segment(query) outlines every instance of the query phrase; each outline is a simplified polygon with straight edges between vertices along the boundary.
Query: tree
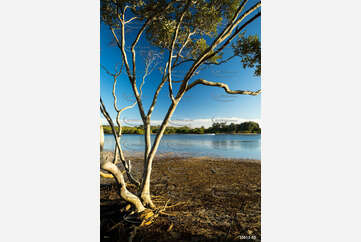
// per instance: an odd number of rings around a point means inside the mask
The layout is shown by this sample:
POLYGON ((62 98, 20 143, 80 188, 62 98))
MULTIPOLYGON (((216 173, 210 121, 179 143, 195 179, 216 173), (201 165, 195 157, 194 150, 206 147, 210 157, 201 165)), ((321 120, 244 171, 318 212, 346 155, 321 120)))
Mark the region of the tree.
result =
MULTIPOLYGON (((260 11, 261 1, 246 8, 247 0, 162 0, 158 1, 152 0, 137 1, 133 0, 101 0, 101 19, 109 28, 117 45, 121 51, 121 56, 143 124, 145 143, 143 176, 139 185, 131 176, 130 162, 122 158, 121 146, 119 140, 121 129, 116 133, 115 127, 101 99, 101 111, 111 127, 116 143, 115 153, 118 150, 129 181, 138 186, 138 194, 133 194, 127 190, 123 174, 113 162, 105 161, 101 162, 101 169, 110 172, 114 177, 119 186, 121 197, 133 205, 134 209, 141 218, 148 217, 153 213, 151 209, 155 209, 150 192, 150 183, 153 161, 161 140, 166 130, 170 120, 177 106, 187 92, 200 85, 223 88, 227 94, 258 95, 262 91, 231 90, 225 82, 217 82, 201 79, 193 80, 203 65, 219 65, 236 56, 240 56, 244 67, 253 67, 259 59, 253 55, 259 50, 255 47, 259 42, 253 39, 245 39, 243 32, 246 27, 261 15, 260 11), (166 53, 162 73, 162 77, 154 94, 150 107, 146 110, 142 101, 142 89, 144 78, 139 88, 137 82, 139 78, 136 74, 136 47, 141 37, 146 37, 147 41, 161 52, 166 53), (150 138, 151 130, 150 121, 157 102, 158 94, 165 84, 168 84, 169 97, 171 101, 162 123, 157 129, 157 133, 153 144, 150 138), (140 24, 130 48, 131 56, 126 52, 126 29, 132 21, 140 24), (189 64, 183 77, 179 80, 174 80, 173 71, 181 66, 185 67, 184 62, 189 64), (232 57, 223 60, 222 51, 234 41, 237 43, 233 45, 235 51, 232 57)), ((118 115, 120 110, 114 105, 118 115)))
POLYGON ((239 127, 240 132, 259 133, 260 133, 261 130, 258 123, 250 121, 247 122, 241 123, 239 127))

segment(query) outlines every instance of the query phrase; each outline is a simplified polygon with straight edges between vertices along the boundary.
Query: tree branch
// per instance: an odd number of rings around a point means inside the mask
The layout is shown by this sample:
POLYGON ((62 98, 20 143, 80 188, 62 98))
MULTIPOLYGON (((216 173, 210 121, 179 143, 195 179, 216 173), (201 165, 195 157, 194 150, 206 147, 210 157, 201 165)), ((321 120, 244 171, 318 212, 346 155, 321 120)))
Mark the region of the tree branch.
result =
MULTIPOLYGON (((244 1, 238 9, 235 14, 231 21, 228 25, 218 36, 213 42, 210 47, 208 47, 200 57, 196 60, 188 71, 183 80, 180 88, 177 94, 176 99, 180 99, 184 94, 187 88, 188 82, 200 65, 204 63, 208 59, 210 58, 210 55, 214 54, 213 51, 218 45, 231 35, 234 28, 239 24, 240 24, 243 19, 254 11, 261 6, 261 2, 259 2, 254 5, 247 11, 238 19, 239 14, 243 11, 244 6, 247 1, 244 1)), ((234 38, 232 38, 224 44, 222 49, 234 38)), ((255 19, 254 17, 249 21, 248 20, 246 25, 255 19)))
POLYGON ((182 22, 186 12, 190 6, 191 0, 189 0, 184 8, 182 13, 177 24, 172 41, 171 46, 171 48, 169 52, 168 67, 168 73, 169 91, 169 95, 173 103, 175 102, 174 95, 173 97, 172 78, 172 72, 171 74, 172 69, 171 67, 172 65, 173 53, 175 45, 178 35, 180 26, 182 22))
POLYGON ((100 99, 100 105, 101 103, 100 109, 102 113, 107 120, 109 124, 111 127, 113 135, 115 139, 116 144, 121 155, 121 160, 122 162, 128 177, 129 181, 137 186, 141 185, 140 184, 131 174, 129 170, 129 165, 126 163, 124 158, 122 154, 122 150, 120 145, 118 133, 117 135, 114 124, 109 114, 106 109, 104 104, 101 98, 100 99))
MULTIPOLYGON (((132 76, 127 59, 127 56, 124 48, 125 44, 125 26, 122 22, 121 24, 122 29, 121 33, 122 37, 121 45, 121 50, 124 61, 126 68, 129 80, 130 80, 132 86, 133 92, 135 96, 138 106, 143 122, 144 122, 145 118, 145 115, 143 106, 142 101, 139 95, 138 90, 136 86, 136 82, 135 75, 132 76)), ((117 41, 117 43, 119 42, 116 37, 116 34, 112 31, 114 36, 117 41)), ((124 13, 123 15, 123 21, 124 19, 124 13)), ((119 48, 119 43, 118 46, 119 48)))
MULTIPOLYGON (((227 62, 233 58, 237 56, 238 55, 233 55, 231 56, 226 59, 219 62, 206 62, 202 64, 209 65, 219 65, 223 64, 227 62)), ((178 66, 182 64, 187 62, 196 61, 196 59, 186 59, 182 61, 181 61, 178 63, 173 65, 172 69, 173 69, 178 66)))
POLYGON ((223 88, 225 91, 226 92, 230 94, 238 94, 247 95, 251 95, 255 96, 261 93, 261 90, 256 91, 238 90, 231 90, 227 84, 219 82, 215 82, 207 81, 203 79, 198 79, 192 83, 187 87, 186 91, 188 91, 195 86, 200 84, 210 86, 214 86, 223 88))
POLYGON ((125 20, 125 24, 126 24, 136 19, 140 19, 137 17, 132 17, 132 18, 126 21, 125 20))
POLYGON ((181 53, 185 47, 188 43, 190 39, 190 36, 196 33, 196 31, 190 32, 189 30, 189 32, 186 39, 179 50, 177 54, 176 60, 175 61, 173 65, 172 64, 172 69, 175 69, 173 68, 183 63, 179 63, 178 65, 178 61, 179 57, 180 57, 184 58, 183 57, 181 54, 181 53))
POLYGON ((206 58, 206 60, 209 59, 217 54, 225 48, 240 32, 249 24, 253 21, 260 16, 261 16, 261 13, 258 13, 255 15, 241 26, 238 28, 236 30, 224 44, 218 49, 206 58))
POLYGON ((133 65, 133 76, 135 80, 136 65, 135 64, 135 47, 137 44, 141 36, 145 30, 148 25, 154 20, 154 18, 158 16, 167 10, 175 1, 173 1, 175 0, 171 1, 165 6, 163 10, 159 11, 157 11, 145 22, 139 31, 135 39, 132 44, 131 48, 133 65))
POLYGON ((162 80, 158 86, 156 91, 153 97, 152 103, 150 107, 149 108, 147 115, 147 119, 150 119, 151 116, 155 106, 158 96, 160 92, 160 91, 164 85, 167 80, 166 76, 164 75, 166 75, 166 71, 168 64, 168 62, 167 62, 164 69, 162 80))

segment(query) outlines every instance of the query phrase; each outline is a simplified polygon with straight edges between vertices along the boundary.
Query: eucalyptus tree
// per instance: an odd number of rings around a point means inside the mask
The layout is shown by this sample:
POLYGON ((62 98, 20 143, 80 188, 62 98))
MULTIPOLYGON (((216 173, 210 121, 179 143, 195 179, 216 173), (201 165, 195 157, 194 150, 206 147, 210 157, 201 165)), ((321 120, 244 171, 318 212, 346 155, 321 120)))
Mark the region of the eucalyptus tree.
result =
MULTIPOLYGON (((136 212, 142 215, 147 206, 148 210, 156 208, 151 199, 150 182, 153 162, 162 137, 177 106, 187 92, 196 86, 208 86, 222 88, 227 94, 256 95, 260 94, 262 90, 231 90, 224 80, 215 81, 196 78, 202 66, 211 65, 219 65, 235 57, 239 56, 244 67, 256 67, 255 75, 260 75, 260 43, 257 36, 244 37, 245 28, 261 15, 260 9, 261 1, 233 0, 140 0, 101 0, 101 18, 104 24, 109 27, 115 42, 121 53, 120 57, 124 65, 127 78, 131 85, 131 91, 134 98, 143 124, 145 145, 144 150, 144 167, 141 181, 138 187, 138 194, 133 194, 127 190, 123 174, 114 163, 107 161, 101 162, 101 168, 109 172, 113 175, 120 187, 120 194, 122 198, 132 204, 136 212), (165 54, 161 71, 161 80, 157 80, 157 88, 151 96, 152 100, 150 106, 146 108, 142 99, 141 87, 144 82, 144 78, 137 76, 137 45, 141 38, 145 38, 149 45, 165 54), (168 86, 170 104, 153 142, 151 142, 151 120, 160 92, 165 85, 168 86), (227 46, 233 46, 234 55, 228 58, 223 58, 222 54, 227 46), (175 78, 174 72, 180 68, 185 71, 180 78, 175 78), (135 35, 128 34, 129 28, 135 35), (131 42, 130 50, 126 44, 131 42)), ((119 139, 109 114, 101 100, 101 110, 111 126, 118 150, 122 150, 119 139)), ((128 162, 122 162, 128 176, 129 182, 137 184, 136 180, 132 181, 128 162)))

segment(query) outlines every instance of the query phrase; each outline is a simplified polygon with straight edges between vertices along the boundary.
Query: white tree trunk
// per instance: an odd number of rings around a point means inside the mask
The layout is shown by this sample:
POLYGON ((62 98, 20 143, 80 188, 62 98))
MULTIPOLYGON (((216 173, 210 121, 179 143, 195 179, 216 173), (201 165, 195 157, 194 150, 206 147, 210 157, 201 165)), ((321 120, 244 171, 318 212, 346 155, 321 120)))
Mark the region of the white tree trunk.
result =
MULTIPOLYGON (((150 183, 152 167, 152 163, 153 161, 161 140, 164 134, 164 133, 169 121, 175 110, 179 100, 177 100, 177 101, 171 104, 165 117, 161 125, 160 130, 156 137, 152 147, 150 151, 149 155, 145 161, 145 165, 143 173, 143 180, 141 186, 140 192, 140 196, 142 200, 144 205, 148 205, 152 208, 154 208, 155 207, 151 199, 150 192, 150 183)), ((150 140, 150 133, 147 133, 147 134, 148 135, 150 140)))
MULTIPOLYGON (((100 164, 100 168, 106 171, 107 171, 113 175, 117 183, 120 188, 120 196, 125 200, 132 204, 133 204, 136 209, 137 212, 141 212, 145 210, 145 208, 138 197, 133 194, 127 190, 126 185, 123 174, 117 166, 111 162, 102 160, 100 164)), ((102 126, 100 126, 100 149, 102 152, 104 145, 104 131, 102 126)))
POLYGON ((103 162, 101 162, 101 168, 110 173, 114 176, 117 182, 118 186, 120 186, 120 194, 121 198, 122 198, 135 206, 137 213, 141 212, 145 210, 145 208, 142 203, 138 197, 127 190, 126 185, 123 174, 117 166, 111 162, 107 161, 103 162))

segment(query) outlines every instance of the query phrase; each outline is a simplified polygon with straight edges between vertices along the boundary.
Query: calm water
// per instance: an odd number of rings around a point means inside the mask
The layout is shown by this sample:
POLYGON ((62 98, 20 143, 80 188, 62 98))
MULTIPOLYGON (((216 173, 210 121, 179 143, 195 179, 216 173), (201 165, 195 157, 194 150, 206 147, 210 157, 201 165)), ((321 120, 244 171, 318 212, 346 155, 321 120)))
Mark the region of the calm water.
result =
MULTIPOLYGON (((174 155, 187 156, 185 155, 196 156, 210 156, 232 158, 244 158, 261 160, 261 135, 245 135, 237 134, 233 135, 229 134, 205 135, 191 134, 173 134, 171 135, 164 135, 161 141, 157 154, 168 153, 174 153, 174 155)), ((133 153, 144 152, 144 136, 140 135, 133 135, 125 134, 121 136, 121 142, 123 150, 127 153, 133 153)), ((106 134, 105 137, 105 144, 104 146, 105 150, 113 150, 115 143, 114 139, 112 135, 106 134)), ((154 141, 155 135, 151 135, 152 142, 154 141)))

